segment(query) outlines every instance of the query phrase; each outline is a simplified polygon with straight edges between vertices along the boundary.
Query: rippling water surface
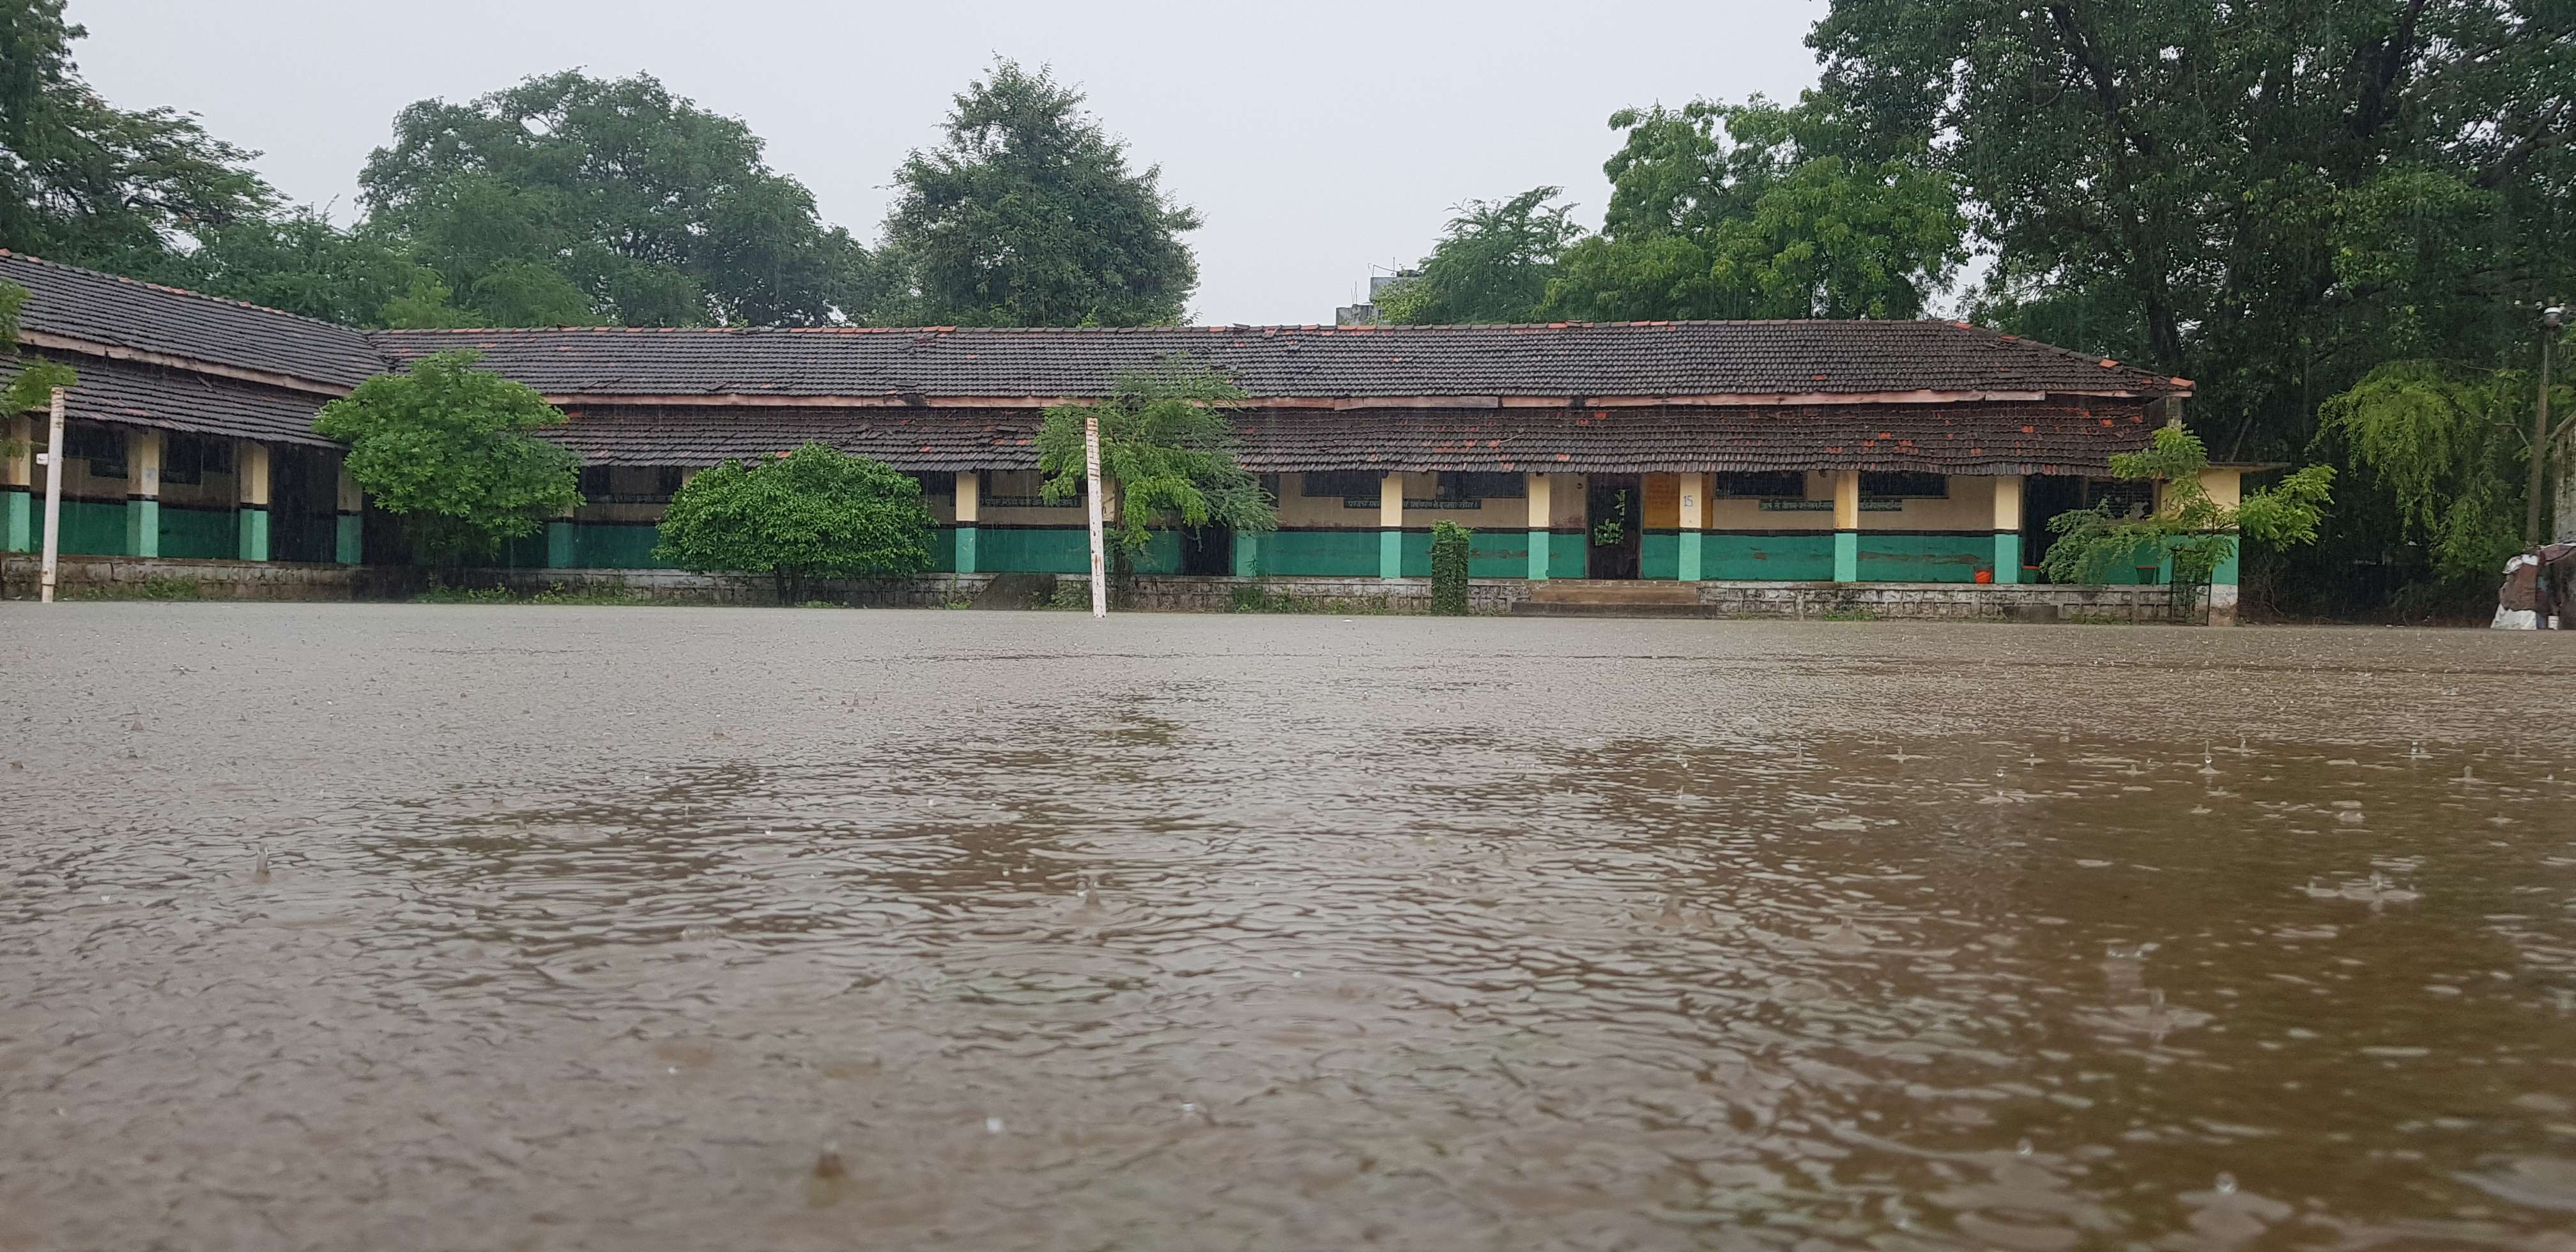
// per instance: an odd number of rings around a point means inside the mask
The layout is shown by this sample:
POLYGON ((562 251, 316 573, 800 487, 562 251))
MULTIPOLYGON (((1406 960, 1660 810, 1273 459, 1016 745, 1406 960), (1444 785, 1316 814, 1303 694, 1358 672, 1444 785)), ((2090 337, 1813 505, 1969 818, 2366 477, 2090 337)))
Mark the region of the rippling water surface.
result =
POLYGON ((2446 632, 1187 617, 445 607, 0 605, 0 684, 8 725, 0 847, 0 1247, 1986 1248, 2576 1247, 2576 648, 2562 638, 2446 632))

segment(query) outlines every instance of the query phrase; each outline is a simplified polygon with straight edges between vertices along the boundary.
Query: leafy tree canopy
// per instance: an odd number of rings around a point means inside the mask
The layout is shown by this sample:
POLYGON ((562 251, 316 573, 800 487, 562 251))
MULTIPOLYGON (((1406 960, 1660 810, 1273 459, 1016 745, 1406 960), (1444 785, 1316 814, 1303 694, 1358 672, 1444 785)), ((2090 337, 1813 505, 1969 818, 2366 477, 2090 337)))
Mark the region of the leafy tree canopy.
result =
POLYGON ((63 20, 64 0, 0 0, 0 246, 70 263, 145 277, 160 277, 199 232, 258 216, 271 206, 275 194, 247 164, 256 155, 209 136, 194 116, 163 107, 131 112, 110 107, 78 74, 69 46, 86 31, 63 20))
MULTIPOLYGON (((2401 542, 2424 544, 2435 578, 2461 585, 2467 595, 2487 592, 2506 557, 2523 547, 2522 527, 2528 492, 2529 440, 2536 383, 2527 371, 2479 369, 2441 361, 2406 359, 2379 365, 2352 388, 2327 399, 2322 406, 2318 449, 2342 455, 2365 484, 2386 493, 2401 542)), ((2553 386, 2553 413, 2570 415, 2556 424, 2562 438, 2576 419, 2576 388, 2553 386)))
POLYGON ((914 574, 930 567, 929 540, 934 523, 917 480, 876 461, 850 456, 822 443, 812 442, 773 458, 722 464, 695 475, 671 503, 661 525, 657 558, 694 571, 769 574, 775 579, 781 604, 799 603, 812 580, 914 574))
POLYGON ((451 306, 436 271, 415 262, 401 246, 370 229, 347 230, 336 226, 315 209, 305 208, 278 215, 247 219, 203 232, 200 246, 172 267, 178 283, 213 295, 250 302, 318 319, 356 327, 466 325, 467 313, 451 306))
POLYGON ((1082 108, 1083 93, 1057 82, 1043 66, 1033 73, 1008 60, 997 60, 989 75, 956 96, 939 146, 911 154, 897 172, 897 200, 884 229, 889 266, 898 273, 872 320, 984 326, 1177 325, 1198 280, 1194 256, 1179 236, 1201 225, 1196 212, 1170 201, 1159 186, 1160 166, 1131 171, 1123 144, 1082 108))
POLYGON ((1230 415, 1246 396, 1232 381, 1183 355, 1121 377, 1111 395, 1096 403, 1059 405, 1047 409, 1037 440, 1045 499, 1070 500, 1086 482, 1086 424, 1093 417, 1099 420, 1104 509, 1110 513, 1106 542, 1128 558, 1147 547, 1155 525, 1199 527, 1217 523, 1242 532, 1277 529, 1275 510, 1256 477, 1237 464, 1239 441, 1230 415))
POLYGON ((49 404, 53 388, 75 386, 78 378, 72 367, 42 358, 16 359, 19 312, 30 293, 23 287, 0 280, 0 360, 15 370, 4 391, 0 391, 0 416, 8 416, 49 404))
POLYGON ((318 434, 350 445, 346 466, 359 485, 384 511, 403 517, 417 556, 436 564, 456 564, 496 554, 507 541, 537 533, 547 521, 579 505, 578 458, 568 450, 535 437, 533 432, 564 422, 566 417, 528 386, 473 367, 479 355, 469 350, 423 357, 405 374, 378 375, 323 408, 313 424, 318 434))
POLYGON ((1384 288, 1375 297, 1382 320, 1397 324, 1437 324, 1526 322, 1536 319, 1562 251, 1585 233, 1570 217, 1572 206, 1551 203, 1563 190, 1541 185, 1500 203, 1473 199, 1460 206, 1431 255, 1423 259, 1416 275, 1384 288))
POLYGON ((821 225, 809 190, 765 165, 762 142, 741 121, 705 111, 647 76, 605 81, 570 71, 535 78, 463 105, 424 99, 396 116, 394 143, 372 153, 360 177, 372 224, 408 242, 477 321, 503 325, 620 323, 641 326, 722 324, 811 325, 835 322, 860 300, 869 258, 845 231, 821 225))
POLYGON ((1952 176, 1926 164, 1921 151, 1890 145, 1875 155, 1864 153, 1826 99, 1813 96, 1789 108, 1756 97, 1738 106, 1702 100, 1677 109, 1622 110, 1609 120, 1625 139, 1604 168, 1614 186, 1601 233, 1565 248, 1549 287, 1544 315, 1591 320, 1800 317, 1913 318, 1965 257, 1963 217, 1952 176))

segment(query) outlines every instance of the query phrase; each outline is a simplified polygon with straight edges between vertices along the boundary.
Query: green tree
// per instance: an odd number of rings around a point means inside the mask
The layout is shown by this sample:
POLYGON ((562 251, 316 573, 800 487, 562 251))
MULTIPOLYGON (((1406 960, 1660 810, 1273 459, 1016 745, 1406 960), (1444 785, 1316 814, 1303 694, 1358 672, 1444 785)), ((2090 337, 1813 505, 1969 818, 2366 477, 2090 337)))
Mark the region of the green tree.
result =
POLYGON ((705 111, 647 76, 605 81, 566 70, 461 104, 420 100, 396 115, 394 143, 371 154, 359 180, 372 225, 408 242, 460 304, 491 324, 816 325, 839 321, 866 296, 854 287, 870 272, 865 252, 842 230, 821 225, 809 190, 765 165, 762 141, 741 121, 705 111))
POLYGON ((874 460, 850 456, 822 443, 812 441, 791 452, 766 459, 724 463, 695 475, 671 503, 662 522, 657 558, 696 571, 771 575, 781 604, 800 604, 815 579, 910 575, 930 567, 929 540, 935 522, 923 501, 919 481, 874 460))
POLYGON ((467 349, 423 357, 405 374, 378 375, 323 407, 313 425, 318 434, 350 445, 346 466, 358 485, 385 511, 403 518, 418 559, 449 566, 492 557, 509 541, 538 533, 549 520, 581 504, 576 455, 533 434, 567 419, 530 387, 474 367, 479 355, 467 349))
MULTIPOLYGON (((2440 361, 2409 359, 2381 364, 2353 387, 2323 402, 2317 449, 2345 459, 2361 483, 2386 493, 2400 543, 2420 544, 2430 555, 2430 575, 2459 601, 2487 596, 2506 557, 2523 548, 2534 380, 2527 371, 2478 369, 2440 361)), ((2576 388, 2553 386, 2553 413, 2576 415, 2576 388)))
POLYGON ((980 326, 1166 325, 1178 323, 1197 282, 1196 262, 1180 236, 1202 224, 1196 212, 1168 200, 1159 185, 1160 167, 1131 171, 1123 145, 1081 108, 1083 93, 1056 82, 1044 67, 1033 73, 1008 60, 997 60, 989 75, 956 96, 940 146, 912 152, 897 172, 897 200, 884 229, 892 277, 875 319, 980 326))
POLYGON ((1395 324, 1436 324, 1528 322, 1537 316, 1562 251, 1585 233, 1570 217, 1572 206, 1551 204, 1562 188, 1542 185, 1502 202, 1470 200, 1456 210, 1430 256, 1423 259, 1415 276, 1387 286, 1375 296, 1382 321, 1395 324))
POLYGON ((1951 176, 1930 166, 1919 149, 1866 155, 1828 101, 1813 96, 1792 108, 1755 98, 1736 106, 1701 100, 1677 109, 1622 110, 1610 119, 1625 140, 1604 168, 1614 186, 1601 233, 1563 249, 1543 310, 1547 316, 1600 320, 1813 317, 1914 318, 1964 259, 1966 223, 1951 176))
POLYGON ((63 0, 0 0, 0 247, 146 278, 161 278, 198 233, 265 213, 275 195, 247 164, 255 155, 208 135, 194 116, 163 107, 131 112, 110 107, 78 74, 69 47, 87 32, 63 20, 63 0))
POLYGON ((1107 518, 1106 541, 1123 571, 1150 542, 1154 527, 1176 524, 1196 528, 1216 523, 1240 532, 1277 529, 1275 509, 1256 477, 1238 465, 1239 439, 1230 416, 1246 395, 1226 378, 1182 355, 1120 377, 1110 395, 1095 403, 1057 405, 1047 409, 1036 441, 1045 499, 1074 498, 1086 485, 1086 422, 1099 420, 1103 503, 1107 518))
POLYGON ((2330 466, 2313 465, 2295 472, 2276 485, 2245 494, 2234 508, 2217 505, 2202 485, 2201 472, 2209 464, 2203 441, 2180 425, 2159 427, 2146 451, 2112 456, 2109 467, 2116 478, 2153 481, 2158 487, 2158 507, 2142 515, 2115 515, 2107 504, 2061 514, 2048 523, 2059 536, 2042 561, 2051 581, 2099 583, 2123 565, 2158 561, 2158 552, 2171 557, 2172 585, 2186 596, 2209 584, 2218 567, 2237 552, 2237 534, 2280 547, 2315 542, 2335 473, 2330 466))
POLYGON ((23 287, 0 280, 0 367, 11 371, 5 390, 0 390, 0 418, 50 405, 51 390, 58 387, 67 388, 77 385, 77 374, 70 366, 44 358, 18 356, 19 313, 30 293, 23 287))
POLYGON ((344 325, 360 327, 461 325, 468 314, 449 305, 436 271, 416 263, 403 249, 373 230, 342 230, 314 209, 304 208, 281 215, 245 220, 206 231, 200 246, 178 266, 181 283, 212 295, 241 300, 344 325))

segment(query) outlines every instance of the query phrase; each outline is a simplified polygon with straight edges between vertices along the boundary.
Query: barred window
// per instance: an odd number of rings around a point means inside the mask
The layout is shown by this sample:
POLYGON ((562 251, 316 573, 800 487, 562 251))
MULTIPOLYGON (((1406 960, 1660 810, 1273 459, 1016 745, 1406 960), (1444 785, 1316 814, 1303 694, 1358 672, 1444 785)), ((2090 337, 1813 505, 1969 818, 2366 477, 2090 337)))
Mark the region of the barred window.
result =
POLYGON ((165 484, 201 485, 206 474, 232 474, 234 465, 233 448, 231 441, 175 434, 169 438, 165 447, 162 479, 165 484))
POLYGON ((1375 500, 1381 490, 1382 474, 1374 471, 1310 471, 1301 475, 1300 494, 1312 498, 1349 498, 1368 497, 1375 500))
POLYGON ((1773 472, 1723 472, 1713 475, 1712 498, 1804 499, 1806 494, 1806 475, 1799 471, 1773 472))
POLYGON ((1860 476, 1860 491, 1864 498, 1901 498, 1946 499, 1949 493, 1947 475, 1933 473, 1903 472, 1863 472, 1860 476))
POLYGON ((1470 501, 1493 499, 1526 498, 1526 480, 1521 474, 1500 472, 1441 472, 1436 475, 1436 498, 1441 500, 1470 501))
POLYGON ((64 453, 66 460, 87 460, 89 475, 94 478, 123 478, 127 477, 126 446, 123 431, 92 425, 68 425, 65 432, 64 453))
POLYGON ((685 483, 686 471, 678 466, 630 467, 590 465, 581 469, 579 488, 586 501, 593 504, 640 504, 669 503, 685 483))
POLYGON ((920 485, 924 498, 953 498, 956 493, 956 476, 954 472, 940 471, 926 471, 912 475, 920 485))

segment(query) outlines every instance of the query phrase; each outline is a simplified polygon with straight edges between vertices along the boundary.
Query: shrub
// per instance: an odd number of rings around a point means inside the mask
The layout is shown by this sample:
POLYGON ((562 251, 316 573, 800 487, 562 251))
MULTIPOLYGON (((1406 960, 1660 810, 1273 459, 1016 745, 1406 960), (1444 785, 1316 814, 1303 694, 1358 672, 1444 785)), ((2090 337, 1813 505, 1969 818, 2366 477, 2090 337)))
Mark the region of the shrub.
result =
POLYGON ((814 442, 773 458, 719 465, 695 476, 672 501, 661 524, 657 558, 693 571, 768 574, 775 580, 780 604, 803 603, 809 585, 819 579, 912 575, 927 569, 933 518, 922 501, 919 481, 886 465, 814 442))
POLYGON ((1470 530, 1456 522, 1441 520, 1434 524, 1430 556, 1432 585, 1431 612, 1436 615, 1462 616, 1469 612, 1468 589, 1472 542, 1470 530))
POLYGON ((449 566, 495 555, 507 541, 538 533, 547 520, 579 505, 578 460, 570 451, 536 438, 532 432, 567 420, 531 387, 473 367, 477 353, 461 351, 422 357, 406 375, 378 375, 323 408, 314 423, 315 432, 351 445, 346 464, 357 484, 385 511, 403 517, 418 557, 449 566))

